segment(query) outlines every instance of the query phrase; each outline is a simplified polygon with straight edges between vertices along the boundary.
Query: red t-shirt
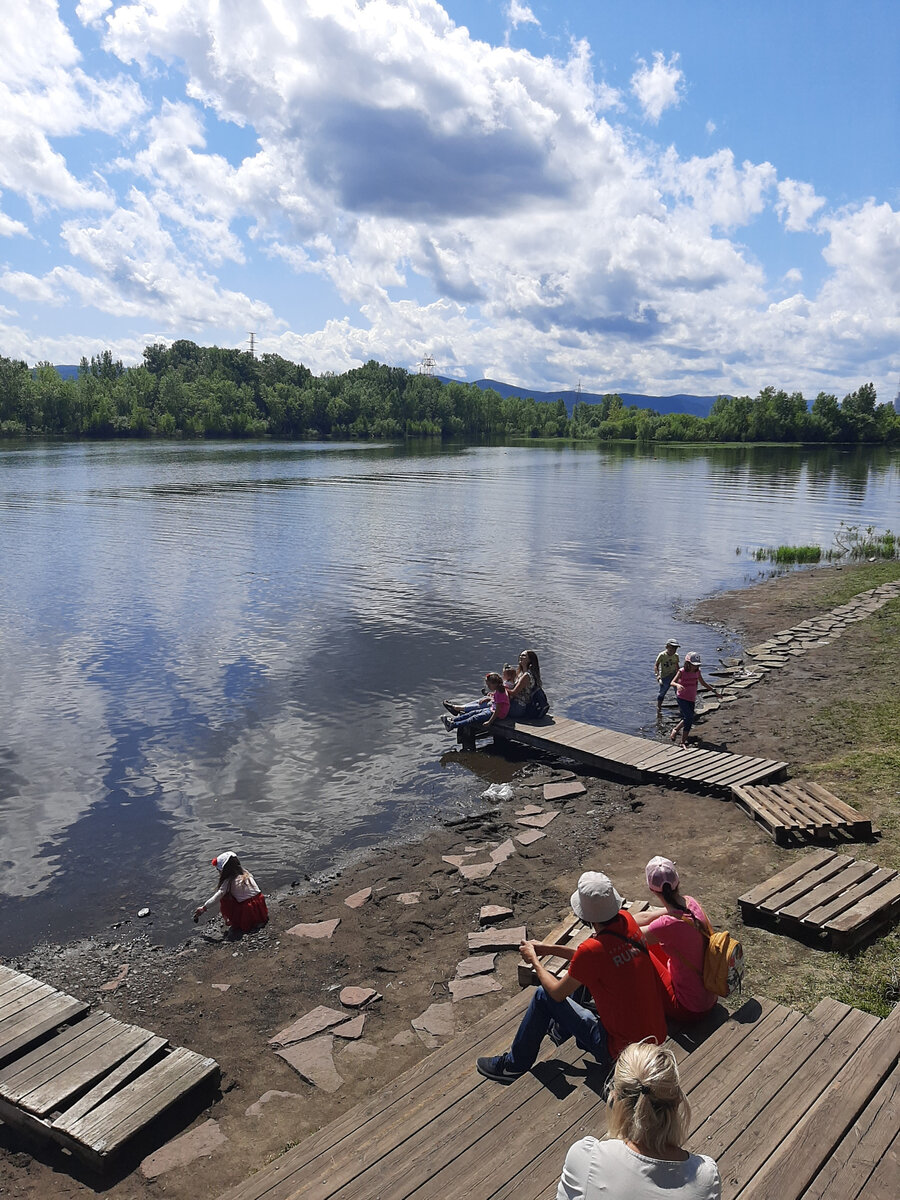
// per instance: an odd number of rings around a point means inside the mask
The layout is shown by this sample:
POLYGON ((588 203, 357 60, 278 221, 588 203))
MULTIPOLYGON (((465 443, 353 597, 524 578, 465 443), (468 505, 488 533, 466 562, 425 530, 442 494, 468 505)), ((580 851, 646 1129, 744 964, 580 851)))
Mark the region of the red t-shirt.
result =
POLYGON ((609 1052, 615 1059, 627 1045, 652 1036, 660 1045, 666 1039, 667 1031, 658 977, 647 952, 623 940, 625 936, 637 942, 641 941, 640 931, 630 914, 623 910, 606 929, 589 937, 577 948, 569 966, 568 974, 588 988, 594 1001, 599 1018, 607 1032, 609 1052))

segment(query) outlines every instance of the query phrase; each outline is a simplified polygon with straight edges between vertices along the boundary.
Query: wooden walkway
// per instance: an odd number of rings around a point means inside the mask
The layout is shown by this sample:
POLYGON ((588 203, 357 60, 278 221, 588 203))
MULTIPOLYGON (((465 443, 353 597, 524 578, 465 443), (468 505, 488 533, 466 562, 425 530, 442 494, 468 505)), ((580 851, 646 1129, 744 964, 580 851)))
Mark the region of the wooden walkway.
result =
POLYGON ((783 762, 697 748, 685 749, 559 717, 547 717, 540 721, 526 722, 503 721, 495 723, 486 732, 475 727, 464 727, 456 732, 461 745, 474 747, 472 732, 478 737, 491 737, 521 744, 555 755, 561 755, 593 766, 607 773, 638 783, 657 782, 699 786, 715 791, 727 791, 737 785, 746 785, 785 778, 787 764, 783 762))
POLYGON ((790 936, 832 949, 846 950, 870 938, 900 919, 900 874, 872 863, 828 850, 821 850, 803 856, 784 870, 739 898, 742 920, 749 925, 761 925, 790 936))
MULTIPOLYGON (((482 1079, 475 1070, 475 1057, 507 1049, 530 995, 527 990, 427 1057, 382 1090, 222 1196, 220 1200, 526 1200, 543 1200, 553 1195, 568 1145, 587 1134, 601 1136, 605 1129, 602 1073, 571 1044, 550 1051, 530 1072, 507 1087, 482 1079)), ((886 1022, 828 999, 808 1017, 771 1002, 750 1000, 690 1052, 673 1042, 693 1112, 689 1148, 716 1158, 722 1175, 724 1200, 854 1200, 895 1200, 897 1175, 900 1007, 886 1022)))
POLYGON ((792 781, 775 785, 733 785, 732 792, 737 804, 769 832, 777 844, 788 846, 808 841, 839 840, 847 841, 872 840, 878 832, 872 829, 871 821, 819 784, 803 781, 792 781))
POLYGON ((97 1170, 103 1167, 156 1118, 201 1085, 217 1083, 220 1071, 215 1061, 183 1048, 171 1048, 166 1039, 133 1025, 127 1025, 102 1012, 86 1015, 89 1006, 10 968, 0 967, 0 1119, 13 1128, 65 1147, 97 1170))

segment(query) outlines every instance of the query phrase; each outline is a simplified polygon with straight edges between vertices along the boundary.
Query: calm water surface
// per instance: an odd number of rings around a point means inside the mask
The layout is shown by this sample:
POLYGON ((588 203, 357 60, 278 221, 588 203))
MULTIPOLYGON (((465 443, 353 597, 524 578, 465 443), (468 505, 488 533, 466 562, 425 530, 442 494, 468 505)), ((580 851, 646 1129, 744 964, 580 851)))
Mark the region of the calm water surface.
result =
POLYGON ((652 662, 669 634, 710 658, 723 643, 713 630, 679 623, 678 611, 696 597, 758 577, 758 567, 735 548, 830 540, 839 522, 898 527, 898 456, 880 452, 782 449, 658 450, 521 447, 414 449, 343 445, 78 443, 0 449, 0 599, 3 619, 0 706, 0 856, 6 954, 43 937, 64 938, 101 928, 149 904, 159 941, 187 936, 190 910, 214 889, 210 858, 224 848, 236 848, 266 888, 323 871, 349 852, 413 832, 469 803, 485 785, 455 752, 439 721, 441 696, 477 690, 483 673, 531 645, 539 651, 548 691, 558 710, 598 724, 656 735, 652 662))

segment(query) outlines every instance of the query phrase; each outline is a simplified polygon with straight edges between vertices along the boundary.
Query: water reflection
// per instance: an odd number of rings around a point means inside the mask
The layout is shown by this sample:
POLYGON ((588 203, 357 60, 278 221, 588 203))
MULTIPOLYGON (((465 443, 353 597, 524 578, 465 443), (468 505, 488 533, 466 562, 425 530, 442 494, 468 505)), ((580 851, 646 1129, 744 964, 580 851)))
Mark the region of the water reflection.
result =
MULTIPOLYGON (((0 450, 0 596, 6 617, 0 675, 0 846, 10 951, 39 932, 71 935, 151 905, 160 939, 183 937, 211 855, 232 844, 269 885, 321 871, 341 852, 415 830, 482 789, 438 725, 440 697, 477 687, 482 673, 530 644, 539 650, 552 700, 578 718, 622 729, 656 731, 652 660, 674 627, 680 605, 756 573, 735 547, 830 540, 838 523, 896 524, 898 457, 882 452, 753 448, 521 447, 58 443, 0 450)), ((714 630, 681 630, 682 645, 714 657, 719 642, 714 630)), ((504 767, 481 760, 489 780, 504 767)))

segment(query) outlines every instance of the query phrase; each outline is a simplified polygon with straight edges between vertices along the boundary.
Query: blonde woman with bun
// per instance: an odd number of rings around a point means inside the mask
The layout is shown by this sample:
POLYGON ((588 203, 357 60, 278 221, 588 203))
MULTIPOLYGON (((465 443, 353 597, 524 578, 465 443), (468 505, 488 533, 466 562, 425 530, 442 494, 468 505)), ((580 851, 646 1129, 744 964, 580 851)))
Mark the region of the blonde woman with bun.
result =
POLYGON ((618 1057, 607 1091, 608 1132, 605 1139, 586 1137, 569 1148, 557 1192, 558 1200, 721 1200, 721 1181, 716 1163, 707 1156, 692 1154, 683 1148, 690 1122, 690 1108, 680 1085, 676 1060, 670 1049, 645 1041, 627 1046, 618 1057))

